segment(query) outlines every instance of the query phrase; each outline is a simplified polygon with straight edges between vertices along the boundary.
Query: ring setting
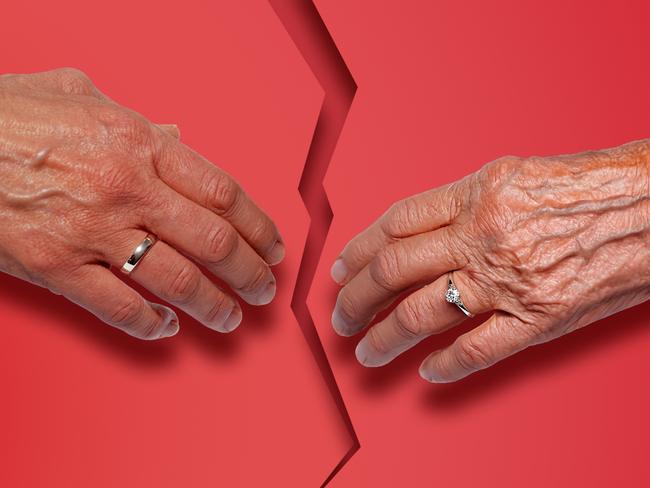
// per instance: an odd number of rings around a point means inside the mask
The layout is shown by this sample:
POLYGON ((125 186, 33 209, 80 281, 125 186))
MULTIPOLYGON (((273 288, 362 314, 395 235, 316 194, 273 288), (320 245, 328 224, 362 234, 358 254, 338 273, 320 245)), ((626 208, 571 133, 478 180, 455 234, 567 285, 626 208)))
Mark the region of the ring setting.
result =
POLYGON ((475 317, 467 308, 464 304, 461 297, 461 293, 455 285, 451 277, 449 277, 448 282, 448 288, 445 294, 445 300, 450 303, 455 305, 468 317, 475 317))
POLYGON ((127 260, 122 267, 121 270, 126 275, 130 274, 158 240, 156 236, 152 234, 147 234, 143 241, 136 247, 132 254, 127 260))

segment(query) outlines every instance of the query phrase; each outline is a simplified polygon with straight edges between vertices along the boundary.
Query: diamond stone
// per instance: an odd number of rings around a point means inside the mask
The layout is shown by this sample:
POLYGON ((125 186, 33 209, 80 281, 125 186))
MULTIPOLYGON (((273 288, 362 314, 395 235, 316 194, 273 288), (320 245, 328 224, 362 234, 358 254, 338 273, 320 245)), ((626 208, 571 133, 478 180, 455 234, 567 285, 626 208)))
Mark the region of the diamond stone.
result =
POLYGON ((447 302, 451 303, 455 303, 459 301, 460 297, 460 293, 458 289, 454 286, 452 284, 447 291, 445 295, 445 298, 447 302))

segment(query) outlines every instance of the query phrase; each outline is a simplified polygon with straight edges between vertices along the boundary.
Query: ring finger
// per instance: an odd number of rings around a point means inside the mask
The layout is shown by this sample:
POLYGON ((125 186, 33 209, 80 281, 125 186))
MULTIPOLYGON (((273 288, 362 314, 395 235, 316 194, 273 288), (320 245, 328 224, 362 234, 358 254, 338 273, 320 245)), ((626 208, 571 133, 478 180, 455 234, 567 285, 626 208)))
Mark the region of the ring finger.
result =
POLYGON ((346 285, 340 291, 332 317, 332 325, 339 334, 347 336, 355 334, 372 321, 375 315, 390 304, 403 292, 412 287, 432 282, 445 272, 465 266, 465 257, 453 246, 452 227, 445 227, 438 230, 404 239, 385 248, 346 285))
MULTIPOLYGON (((457 306, 446 301, 445 296, 448 286, 449 274, 445 274, 430 284, 416 291, 407 297, 382 321, 373 326, 359 343, 356 350, 357 359, 365 366, 373 367, 385 365, 429 336, 443 332, 463 322, 467 317, 457 306)), ((477 314, 491 310, 492 306, 473 291, 471 286, 463 273, 460 271, 453 274, 453 281, 461 292, 464 304, 472 313, 477 314)))
MULTIPOLYGON (((165 301, 178 307, 209 328, 223 332, 230 332, 238 326, 242 318, 242 311, 236 300, 221 290, 208 279, 193 262, 162 241, 157 241, 140 261, 137 266, 128 276, 165 301)), ((109 263, 119 268, 124 264, 138 244, 144 240, 146 233, 141 230, 129 230, 122 235, 114 251, 108 257, 109 263)))
POLYGON ((216 276, 222 279, 240 296, 247 302, 254 305, 261 305, 269 303, 275 295, 276 283, 269 266, 227 221, 175 192, 165 185, 161 183, 159 194, 163 204, 145 218, 145 226, 167 243, 183 253, 192 257, 201 263, 216 276))

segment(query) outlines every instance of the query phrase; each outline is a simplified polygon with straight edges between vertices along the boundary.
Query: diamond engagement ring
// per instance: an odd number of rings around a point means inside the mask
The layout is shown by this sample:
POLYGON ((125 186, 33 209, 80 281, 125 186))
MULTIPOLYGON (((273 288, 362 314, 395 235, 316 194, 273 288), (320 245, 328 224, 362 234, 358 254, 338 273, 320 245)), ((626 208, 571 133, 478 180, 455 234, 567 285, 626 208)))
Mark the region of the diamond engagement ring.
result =
POLYGON ((151 234, 147 234, 143 241, 136 247, 132 254, 121 268, 121 271, 127 275, 131 273, 142 259, 149 251, 154 244, 155 244, 157 240, 156 236, 151 234))
POLYGON ((465 306, 462 300, 460 292, 455 285, 452 280, 451 275, 448 280, 448 288, 445 294, 445 299, 446 301, 455 305, 468 317, 475 317, 465 306))

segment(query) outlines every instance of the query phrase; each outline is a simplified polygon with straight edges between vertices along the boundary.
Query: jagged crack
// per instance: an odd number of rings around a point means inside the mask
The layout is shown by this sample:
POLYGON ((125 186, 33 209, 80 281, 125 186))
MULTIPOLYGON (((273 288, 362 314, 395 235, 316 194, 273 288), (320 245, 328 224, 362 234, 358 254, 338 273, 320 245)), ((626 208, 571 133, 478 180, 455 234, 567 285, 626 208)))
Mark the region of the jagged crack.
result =
POLYGON ((299 191, 311 220, 308 234, 291 303, 292 309, 349 432, 352 443, 351 448, 335 467, 321 486, 327 485, 361 446, 307 305, 307 300, 325 243, 333 215, 323 184, 327 170, 352 103, 357 87, 355 82, 316 8, 311 0, 270 0, 270 3, 325 92, 324 98, 299 185, 299 191))

